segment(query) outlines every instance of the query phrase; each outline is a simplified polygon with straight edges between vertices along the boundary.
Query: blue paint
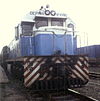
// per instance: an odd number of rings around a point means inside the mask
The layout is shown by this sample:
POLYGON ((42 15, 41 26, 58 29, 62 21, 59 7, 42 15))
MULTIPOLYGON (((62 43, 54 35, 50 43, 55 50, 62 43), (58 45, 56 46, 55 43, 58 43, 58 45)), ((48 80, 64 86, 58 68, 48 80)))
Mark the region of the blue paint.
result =
POLYGON ((34 52, 35 50, 35 55, 51 55, 58 51, 61 51, 62 56, 64 54, 70 54, 70 55, 74 54, 74 50, 73 46, 74 44, 73 43, 73 39, 72 35, 59 35, 45 34, 39 34, 34 38, 35 40, 35 48, 34 52))
POLYGON ((34 42, 33 37, 29 36, 24 36, 20 38, 20 44, 21 56, 29 56, 34 55, 34 42))
POLYGON ((32 36, 21 36, 19 40, 20 41, 17 41, 14 45, 13 43, 13 47, 10 52, 10 57, 15 58, 15 57, 28 56, 43 56, 52 55, 58 51, 62 52, 61 53, 61 55, 67 54, 70 55, 74 55, 76 52, 76 47, 77 45, 76 38, 73 38, 73 36, 69 34, 65 35, 59 35, 61 34, 57 35, 50 34, 46 33, 48 34, 39 34, 34 37, 32 36))

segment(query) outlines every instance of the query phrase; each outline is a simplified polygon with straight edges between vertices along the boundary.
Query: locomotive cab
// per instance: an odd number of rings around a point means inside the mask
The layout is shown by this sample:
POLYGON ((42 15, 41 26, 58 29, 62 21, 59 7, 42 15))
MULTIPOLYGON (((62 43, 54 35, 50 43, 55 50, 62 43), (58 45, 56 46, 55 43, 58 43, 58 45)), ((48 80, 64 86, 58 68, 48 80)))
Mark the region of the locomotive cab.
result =
POLYGON ((21 47, 20 52, 21 55, 22 53, 22 56, 28 56, 26 55, 33 56, 43 56, 56 54, 60 52, 61 55, 67 54, 71 55, 75 54, 77 46, 76 39, 73 35, 72 29, 68 27, 69 22, 67 18, 67 15, 62 13, 57 13, 53 10, 49 10, 49 7, 48 9, 43 8, 38 11, 32 11, 26 15, 16 29, 16 39, 20 40, 18 41, 22 43, 24 43, 19 45, 21 47), (25 40, 23 39, 27 39, 27 43, 25 40), (25 48, 26 50, 23 49, 25 48))
POLYGON ((66 17, 64 18, 62 17, 58 17, 58 18, 54 16, 52 17, 38 17, 38 15, 35 19, 35 29, 33 26, 33 36, 35 36, 35 39, 39 41, 36 41, 37 44, 35 50, 36 48, 36 55, 49 55, 56 54, 59 50, 61 54, 70 54, 70 55, 74 54, 75 48, 72 48, 75 46, 76 48, 75 44, 75 40, 74 35, 73 37, 71 30, 69 33, 66 26, 66 17))

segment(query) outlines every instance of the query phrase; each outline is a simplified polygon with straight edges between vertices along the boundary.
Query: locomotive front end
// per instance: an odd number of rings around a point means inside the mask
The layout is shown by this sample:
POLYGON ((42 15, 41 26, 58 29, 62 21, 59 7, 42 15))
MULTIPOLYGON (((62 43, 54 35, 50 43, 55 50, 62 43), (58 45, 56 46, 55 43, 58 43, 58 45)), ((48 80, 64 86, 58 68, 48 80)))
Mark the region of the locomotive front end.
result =
POLYGON ((80 87, 88 82, 89 78, 88 65, 88 60, 87 56, 70 55, 66 55, 64 56, 58 55, 60 56, 41 56, 25 58, 24 71, 24 83, 26 87, 28 87, 32 86, 34 89, 39 90, 60 90, 72 87, 80 87))
POLYGON ((35 14, 34 21, 35 19, 35 23, 33 29, 32 38, 34 46, 34 56, 26 57, 24 60, 24 83, 26 87, 32 87, 36 90, 63 90, 72 87, 79 87, 86 84, 87 83, 89 79, 88 64, 88 60, 87 56, 83 55, 74 55, 76 54, 77 46, 77 41, 74 31, 73 33, 73 28, 69 28, 71 27, 67 26, 71 24, 70 21, 66 21, 68 20, 66 15, 64 14, 57 13, 54 11, 55 12, 53 16, 52 13, 52 11, 46 10, 44 11, 43 11, 36 13, 31 12, 31 14, 35 14))
POLYGON ((42 7, 37 11, 32 11, 26 15, 22 21, 21 22, 16 28, 16 32, 14 41, 12 41, 9 47, 9 59, 5 62, 9 61, 8 62, 11 66, 10 74, 23 80, 24 82, 25 87, 30 88, 34 88, 32 89, 38 91, 43 90, 47 91, 50 90, 64 90, 68 88, 75 87, 80 87, 84 85, 88 82, 89 78, 88 63, 88 57, 85 55, 76 55, 77 51, 77 39, 75 31, 75 25, 72 20, 68 18, 66 14, 62 13, 58 13, 54 10, 50 10, 48 6, 46 8, 42 7))

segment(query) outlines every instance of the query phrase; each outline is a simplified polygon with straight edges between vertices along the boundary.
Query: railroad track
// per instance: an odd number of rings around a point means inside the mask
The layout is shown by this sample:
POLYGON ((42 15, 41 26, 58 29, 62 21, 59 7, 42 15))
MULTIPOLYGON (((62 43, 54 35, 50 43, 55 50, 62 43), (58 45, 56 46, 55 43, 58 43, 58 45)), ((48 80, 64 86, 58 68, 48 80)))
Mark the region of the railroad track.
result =
MULTIPOLYGON (((17 85, 13 85, 15 90, 16 90, 19 95, 23 95, 26 100, 27 101, 99 101, 97 100, 92 98, 81 94, 77 92, 76 91, 71 89, 67 89, 64 91, 58 91, 52 92, 54 91, 50 92, 52 91, 44 92, 40 91, 42 92, 35 92, 31 89, 32 90, 27 89, 20 85, 21 84, 17 82, 18 84, 17 85)), ((25 101, 23 100, 18 100, 21 101, 25 101)), ((14 98, 13 100, 15 100, 14 98)))
POLYGON ((100 73, 90 72, 89 74, 90 78, 99 78, 100 80, 100 73))
POLYGON ((68 88, 68 92, 72 95, 79 99, 79 101, 96 101, 98 100, 94 99, 91 97, 83 95, 76 91, 69 89, 68 88))
POLYGON ((92 82, 90 82, 87 84, 94 85, 99 88, 100 88, 100 84, 98 83, 92 82))
POLYGON ((55 101, 97 101, 96 99, 93 99, 93 98, 83 95, 79 93, 77 91, 71 89, 68 89, 67 92, 65 93, 65 97, 62 97, 63 99, 62 100, 60 96, 58 98, 61 99, 61 100, 58 100, 57 99, 55 101), (69 95, 67 96, 67 95, 69 95), (63 99, 65 99, 63 100, 63 99))
POLYGON ((60 92, 52 93, 41 93, 33 95, 34 96, 30 99, 33 101, 97 101, 97 100, 87 96, 85 96, 73 90, 69 89, 68 90, 60 92))

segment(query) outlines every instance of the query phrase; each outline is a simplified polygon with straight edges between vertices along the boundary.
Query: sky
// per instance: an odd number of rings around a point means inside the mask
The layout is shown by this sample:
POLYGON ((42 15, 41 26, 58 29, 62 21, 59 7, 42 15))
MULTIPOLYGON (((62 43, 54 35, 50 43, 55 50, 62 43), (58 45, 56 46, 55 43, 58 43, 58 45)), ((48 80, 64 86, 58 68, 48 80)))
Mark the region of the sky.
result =
POLYGON ((31 11, 40 9, 41 6, 46 6, 48 3, 50 6, 50 8, 55 9, 53 10, 61 12, 65 13, 72 19, 76 26, 76 31, 77 31, 81 32, 79 33, 83 38, 84 42, 82 41, 85 45, 87 44, 89 45, 100 44, 100 10, 100 0, 0 0, 0 50, 1 50, 3 46, 7 45, 14 39, 15 33, 15 28, 17 25, 25 15, 31 11), (84 39, 84 36, 87 40, 88 39, 88 41, 84 39), (87 39, 87 34, 88 36, 89 37, 87 39))

